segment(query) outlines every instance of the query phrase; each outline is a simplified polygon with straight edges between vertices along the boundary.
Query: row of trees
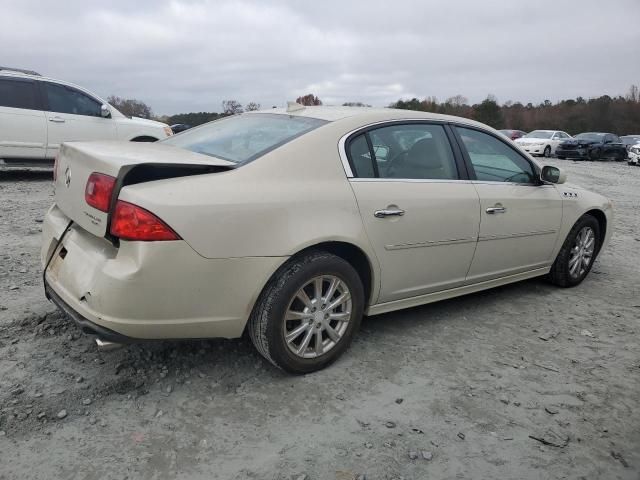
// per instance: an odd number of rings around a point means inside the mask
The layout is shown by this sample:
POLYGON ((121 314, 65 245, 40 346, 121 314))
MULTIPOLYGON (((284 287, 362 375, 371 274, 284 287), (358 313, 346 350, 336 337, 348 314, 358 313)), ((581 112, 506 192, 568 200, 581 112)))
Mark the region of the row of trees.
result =
MULTIPOLYGON (((588 131, 603 131, 624 134, 640 134, 640 96, 638 87, 633 85, 625 96, 611 97, 607 95, 596 98, 586 99, 579 97, 554 103, 548 100, 536 105, 532 104, 508 101, 501 105, 495 97, 490 95, 480 103, 470 104, 467 98, 461 95, 451 97, 440 103, 436 97, 414 98, 407 100, 398 100, 388 107, 453 115, 477 120, 498 129, 515 129, 527 131, 538 129, 560 129, 572 134, 588 131)), ((184 123, 194 126, 226 116, 260 109, 260 103, 250 102, 244 106, 236 100, 223 100, 221 112, 194 112, 156 118, 169 124, 184 123)), ((111 96, 107 100, 125 115, 146 118, 153 118, 151 108, 141 101, 111 96)), ((312 93, 297 98, 295 102, 308 106, 322 105, 322 101, 312 93)), ((345 102, 343 106, 370 107, 361 102, 345 102)))
POLYGON ((508 101, 500 105, 495 97, 491 95, 478 104, 469 104, 468 99, 460 95, 449 98, 440 103, 434 96, 422 99, 398 100, 389 107, 454 115, 473 119, 499 129, 515 129, 527 131, 538 129, 558 129, 573 134, 589 131, 601 131, 621 134, 640 134, 640 97, 638 87, 633 85, 625 96, 611 97, 607 95, 596 98, 586 99, 579 97, 553 103, 547 100, 537 105, 508 101))

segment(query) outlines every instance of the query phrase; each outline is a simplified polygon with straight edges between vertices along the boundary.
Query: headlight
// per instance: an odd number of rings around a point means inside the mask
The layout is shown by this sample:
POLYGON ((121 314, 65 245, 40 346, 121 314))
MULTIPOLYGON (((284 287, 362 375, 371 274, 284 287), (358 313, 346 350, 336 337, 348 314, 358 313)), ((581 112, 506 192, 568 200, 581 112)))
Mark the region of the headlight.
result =
POLYGON ((173 132, 169 126, 165 126, 164 128, 163 126, 164 131, 167 137, 173 135, 173 132))

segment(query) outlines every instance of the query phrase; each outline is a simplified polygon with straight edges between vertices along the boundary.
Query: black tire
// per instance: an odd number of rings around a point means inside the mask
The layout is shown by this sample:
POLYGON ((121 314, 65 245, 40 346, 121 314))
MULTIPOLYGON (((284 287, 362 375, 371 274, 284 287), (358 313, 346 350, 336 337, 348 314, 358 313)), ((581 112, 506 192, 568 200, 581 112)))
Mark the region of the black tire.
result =
POLYGON ((355 269, 344 259, 323 251, 311 251, 302 255, 292 258, 279 269, 268 282, 257 301, 248 323, 248 333, 258 352, 274 365, 290 373, 305 374, 319 370, 331 364, 347 349, 361 322, 364 308, 364 290, 361 279, 355 269), (290 350, 285 339, 285 314, 294 300, 296 293, 311 280, 320 275, 335 276, 346 285, 351 295, 351 317, 343 334, 330 350, 314 358, 303 358, 290 350))
POLYGON ((564 242, 560 250, 548 275, 548 279, 554 284, 563 288, 576 286, 581 283, 588 274, 592 267, 600 248, 600 227, 598 221, 593 216, 586 214, 580 218, 572 228, 564 242), (572 250, 576 244, 578 234, 586 227, 593 229, 594 239, 594 249, 589 263, 583 271, 576 276, 571 274, 569 264, 571 257, 572 250))
POLYGON ((567 158, 564 156, 557 156, 558 159, 564 160, 567 158))
POLYGON ((543 157, 548 158, 552 157, 551 156, 551 148, 550 146, 546 146, 543 153, 543 157))
POLYGON ((147 142, 149 143, 158 141, 158 139, 153 137, 147 136, 143 136, 141 137, 137 137, 132 139, 131 141, 134 142, 147 142))
POLYGON ((601 151, 599 148, 595 148, 589 152, 589 160, 594 161, 600 160, 601 155, 601 151))

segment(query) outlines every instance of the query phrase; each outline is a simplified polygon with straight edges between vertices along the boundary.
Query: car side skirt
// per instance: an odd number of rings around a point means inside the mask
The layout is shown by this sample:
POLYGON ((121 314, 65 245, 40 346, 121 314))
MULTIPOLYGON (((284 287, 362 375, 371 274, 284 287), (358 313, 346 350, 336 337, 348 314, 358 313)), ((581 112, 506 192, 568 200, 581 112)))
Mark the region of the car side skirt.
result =
POLYGON ((371 316, 422 305, 452 298, 496 287, 528 279, 544 275, 548 273, 552 267, 548 266, 520 273, 473 284, 418 296, 400 300, 372 305, 366 310, 365 314, 371 316))

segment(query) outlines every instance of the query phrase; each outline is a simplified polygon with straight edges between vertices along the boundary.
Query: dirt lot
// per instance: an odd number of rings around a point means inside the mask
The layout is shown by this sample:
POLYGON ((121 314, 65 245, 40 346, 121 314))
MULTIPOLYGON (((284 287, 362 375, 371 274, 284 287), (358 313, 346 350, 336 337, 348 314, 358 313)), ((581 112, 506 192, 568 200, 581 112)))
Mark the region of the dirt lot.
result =
POLYGON ((327 370, 303 377, 289 377, 262 361, 247 340, 151 344, 102 354, 44 298, 38 258, 42 218, 53 197, 48 175, 0 173, 0 475, 0 479, 170 479, 352 479, 498 478, 511 479, 569 478, 640 479, 640 169, 625 164, 554 162, 568 169, 570 180, 612 197, 617 215, 612 242, 581 287, 560 290, 539 279, 432 305, 366 319, 354 345, 341 360, 327 370))

